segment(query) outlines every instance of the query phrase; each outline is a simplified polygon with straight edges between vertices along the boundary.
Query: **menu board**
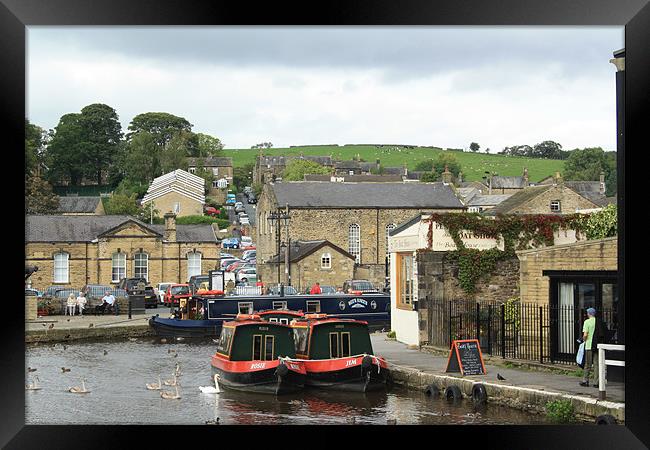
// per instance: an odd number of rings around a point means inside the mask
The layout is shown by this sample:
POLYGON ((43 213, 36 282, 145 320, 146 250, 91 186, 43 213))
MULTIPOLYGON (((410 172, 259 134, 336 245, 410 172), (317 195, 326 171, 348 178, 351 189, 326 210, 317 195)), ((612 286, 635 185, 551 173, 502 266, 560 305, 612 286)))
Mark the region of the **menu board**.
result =
POLYGON ((454 340, 449 354, 446 372, 460 372, 464 375, 473 375, 486 374, 486 371, 479 343, 475 338, 471 340, 454 340))
POLYGON ((215 290, 224 291, 224 272, 220 270, 213 270, 209 272, 209 290, 215 290))

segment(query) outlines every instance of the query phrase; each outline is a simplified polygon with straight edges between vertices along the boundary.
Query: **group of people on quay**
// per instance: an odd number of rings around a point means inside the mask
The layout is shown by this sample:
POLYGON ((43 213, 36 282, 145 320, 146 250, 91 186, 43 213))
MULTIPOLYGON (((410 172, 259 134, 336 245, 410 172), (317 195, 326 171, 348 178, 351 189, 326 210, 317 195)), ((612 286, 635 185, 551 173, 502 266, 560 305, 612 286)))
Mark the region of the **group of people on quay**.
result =
MULTIPOLYGON (((65 315, 75 316, 77 313, 82 316, 88 302, 84 292, 81 290, 76 298, 73 292, 69 294, 66 304, 66 308, 65 315)), ((109 291, 107 291, 102 299, 102 304, 97 306, 101 310, 118 315, 118 304, 114 295, 109 291)))

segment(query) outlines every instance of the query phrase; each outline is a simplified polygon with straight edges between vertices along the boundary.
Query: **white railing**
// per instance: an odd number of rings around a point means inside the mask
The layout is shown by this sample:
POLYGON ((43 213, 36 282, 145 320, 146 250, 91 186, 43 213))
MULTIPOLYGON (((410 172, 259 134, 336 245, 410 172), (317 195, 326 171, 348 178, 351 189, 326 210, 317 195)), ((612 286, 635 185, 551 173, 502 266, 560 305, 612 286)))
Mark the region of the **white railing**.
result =
POLYGON ((606 365, 625 367, 625 361, 615 360, 605 360, 605 354, 606 350, 621 351, 625 351, 625 345, 605 344, 598 344, 598 353, 599 387, 599 399, 603 401, 606 397, 606 365))
POLYGON ((237 286, 236 285, 234 294, 240 296, 252 296, 261 295, 261 286, 237 286))

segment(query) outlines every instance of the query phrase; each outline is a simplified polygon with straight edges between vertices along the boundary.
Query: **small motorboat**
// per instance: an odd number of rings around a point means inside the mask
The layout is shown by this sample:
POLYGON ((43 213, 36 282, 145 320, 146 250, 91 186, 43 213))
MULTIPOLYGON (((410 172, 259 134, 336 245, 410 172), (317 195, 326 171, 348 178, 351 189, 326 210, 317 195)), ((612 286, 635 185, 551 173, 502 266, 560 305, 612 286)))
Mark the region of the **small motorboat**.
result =
POLYGON ((374 355, 367 322, 358 320, 329 317, 325 314, 308 314, 300 319, 294 319, 291 323, 295 336, 297 358, 304 363, 307 374, 305 381, 305 386, 327 389, 362 392, 381 389, 385 387, 389 372, 388 365, 384 358, 374 355))
POLYGON ((219 385, 225 389, 281 395, 301 390, 304 386, 306 371, 303 363, 289 360, 296 357, 293 331, 290 326, 276 322, 263 321, 258 314, 238 314, 234 321, 224 322, 216 352, 211 358, 212 376, 218 375, 219 385))

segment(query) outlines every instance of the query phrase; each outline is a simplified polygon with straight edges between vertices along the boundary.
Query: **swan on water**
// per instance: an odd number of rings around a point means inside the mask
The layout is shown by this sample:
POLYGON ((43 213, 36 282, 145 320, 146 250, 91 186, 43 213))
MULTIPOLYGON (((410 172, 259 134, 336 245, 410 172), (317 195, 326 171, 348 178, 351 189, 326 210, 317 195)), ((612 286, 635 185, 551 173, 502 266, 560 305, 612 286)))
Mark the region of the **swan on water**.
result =
POLYGON ((178 384, 176 384, 175 387, 176 392, 175 393, 170 391, 162 391, 160 392, 161 398, 166 399, 180 399, 181 397, 178 390, 178 384))
POLYGON ((209 394, 216 394, 221 392, 218 383, 217 378, 218 374, 215 374, 214 377, 215 386, 214 387, 210 386, 199 386, 199 390, 200 389, 202 393, 209 394))
POLYGON ((27 384, 26 386, 26 390, 40 390, 41 388, 42 387, 38 386, 38 376, 34 376, 33 379, 33 383, 27 384))
POLYGON ((85 385, 85 381, 82 377, 81 380, 82 386, 80 387, 72 387, 68 389, 69 392, 74 393, 89 393, 90 391, 86 389, 85 385))
POLYGON ((173 379, 167 380, 164 381, 164 385, 171 386, 176 386, 178 381, 177 378, 176 374, 173 374, 173 379))
POLYGON ((158 375, 158 383, 146 383, 146 388, 149 390, 160 390, 162 386, 160 375, 158 375))

